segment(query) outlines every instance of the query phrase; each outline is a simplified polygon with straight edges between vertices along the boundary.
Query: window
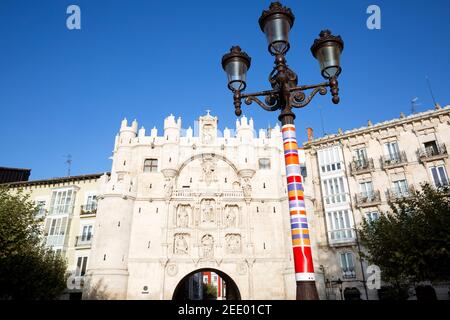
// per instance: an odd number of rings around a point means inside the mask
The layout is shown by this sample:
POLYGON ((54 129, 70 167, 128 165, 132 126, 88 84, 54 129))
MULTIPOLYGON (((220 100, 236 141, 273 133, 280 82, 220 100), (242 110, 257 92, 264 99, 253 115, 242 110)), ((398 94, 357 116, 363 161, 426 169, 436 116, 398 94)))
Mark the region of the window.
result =
POLYGON ((53 191, 51 201, 51 214, 67 214, 71 213, 73 206, 73 200, 75 197, 75 193, 73 190, 69 189, 67 190, 59 190, 53 191))
POLYGON ((344 242, 349 240, 353 240, 354 236, 353 231, 353 226, 352 222, 350 218, 350 214, 349 210, 340 210, 338 211, 328 212, 327 215, 328 230, 330 242, 344 242))
POLYGON ((437 167, 432 167, 430 168, 433 179, 434 185, 437 187, 445 186, 449 185, 449 182, 447 174, 444 166, 435 166, 437 167))
POLYGON ((385 143, 385 153, 389 160, 394 161, 400 160, 400 154, 398 145, 397 141, 395 141, 391 142, 385 143))
POLYGON ((96 195, 88 195, 87 199, 86 200, 86 211, 91 211, 96 209, 97 207, 97 200, 96 195))
POLYGON ((55 246, 62 246, 64 243, 68 217, 49 217, 46 221, 44 233, 47 236, 46 241, 46 245, 50 247, 55 246))
POLYGON ((146 159, 144 162, 144 172, 157 172, 158 160, 156 159, 146 159))
POLYGON ((437 147, 436 141, 428 141, 430 142, 426 142, 423 144, 427 155, 431 156, 439 154, 438 149, 438 145, 437 147))
POLYGON ((41 217, 45 216, 46 212, 45 205, 46 205, 46 201, 44 200, 38 200, 37 202, 36 200, 36 205, 38 208, 37 216, 40 217, 41 217))
POLYGON ((86 271, 87 265, 87 261, 88 257, 78 257, 77 262, 76 276, 84 276, 86 271))
POLYGON ((344 253, 340 253, 340 261, 344 279, 355 278, 356 274, 354 264, 353 253, 351 252, 342 252, 344 253))
POLYGON ((92 225, 85 225, 82 230, 81 241, 90 241, 92 237, 92 233, 93 227, 92 225))
POLYGON ((368 160, 366 148, 360 148, 355 150, 354 160, 358 168, 361 168, 366 166, 368 162, 368 160))
POLYGON ((260 159, 259 160, 259 169, 262 170, 270 170, 270 159, 266 158, 262 158, 260 159))
POLYGON ((322 173, 337 171, 341 170, 343 167, 342 160, 341 151, 339 146, 321 150, 318 151, 318 156, 319 166, 322 173))
POLYGON ((398 180, 393 183, 394 185, 393 191, 396 196, 403 196, 408 195, 408 185, 406 180, 398 180))
POLYGON ((322 184, 324 192, 326 204, 330 204, 341 203, 346 201, 346 194, 345 190, 343 177, 338 177, 340 178, 335 178, 323 180, 322 184))
POLYGON ((373 184, 370 180, 369 182, 363 182, 359 184, 360 186, 360 188, 361 196, 365 198, 372 198, 374 197, 374 193, 373 184))
POLYGON ((307 176, 307 169, 305 165, 300 165, 300 169, 301 173, 300 173, 303 178, 306 178, 307 176))
POLYGON ((368 223, 370 223, 378 219, 379 217, 379 212, 375 211, 374 212, 370 212, 366 213, 366 219, 368 223))

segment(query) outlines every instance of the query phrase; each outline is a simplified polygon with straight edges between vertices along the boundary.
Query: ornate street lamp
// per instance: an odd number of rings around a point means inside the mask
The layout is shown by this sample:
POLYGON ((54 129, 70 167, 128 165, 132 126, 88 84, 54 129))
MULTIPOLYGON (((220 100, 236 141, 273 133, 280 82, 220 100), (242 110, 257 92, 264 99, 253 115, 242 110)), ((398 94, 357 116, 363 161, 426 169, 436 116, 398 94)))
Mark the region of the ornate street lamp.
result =
POLYGON ((325 96, 328 86, 331 91, 333 104, 339 103, 337 78, 341 72, 340 57, 344 47, 342 39, 338 36, 333 36, 329 30, 322 31, 311 47, 312 54, 318 60, 322 76, 328 81, 314 85, 298 85, 297 75, 287 66, 285 56, 290 47, 289 38, 289 33, 294 23, 295 17, 290 9, 282 6, 278 1, 270 4, 269 10, 264 10, 259 20, 259 24, 268 41, 268 50, 275 58, 275 65, 268 79, 273 89, 254 93, 243 93, 246 87, 246 74, 250 66, 250 57, 237 46, 232 47, 229 53, 225 54, 222 59, 222 66, 228 77, 228 87, 233 93, 235 113, 238 117, 241 113, 242 98, 248 106, 254 102, 267 111, 280 111, 278 118, 282 124, 282 130, 291 221, 291 230, 297 288, 297 300, 318 300, 318 295, 315 283, 314 271, 304 197, 304 190, 300 170, 294 122, 295 116, 291 108, 301 108, 306 107, 317 93, 325 96), (308 96, 304 92, 308 90, 312 90, 308 96), (265 97, 264 103, 257 97, 265 97))

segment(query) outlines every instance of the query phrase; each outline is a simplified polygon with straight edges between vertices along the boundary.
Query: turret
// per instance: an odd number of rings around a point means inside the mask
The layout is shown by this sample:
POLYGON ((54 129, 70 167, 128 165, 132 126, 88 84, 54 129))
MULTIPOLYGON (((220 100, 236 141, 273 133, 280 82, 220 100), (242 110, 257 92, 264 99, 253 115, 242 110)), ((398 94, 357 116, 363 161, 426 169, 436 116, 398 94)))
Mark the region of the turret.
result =
POLYGON ((175 173, 178 165, 179 151, 179 145, 181 126, 181 118, 176 119, 172 114, 164 120, 164 137, 162 149, 162 156, 161 169, 163 173, 166 177, 172 177, 175 173))
POLYGON ((138 123, 135 119, 129 127, 127 124, 127 120, 128 119, 124 118, 121 123, 121 125, 119 133, 119 143, 122 144, 131 144, 132 140, 137 136, 138 123))
POLYGON ((254 174, 256 166, 255 154, 254 133, 253 122, 252 118, 248 123, 246 117, 242 115, 239 125, 237 122, 236 135, 239 142, 238 147, 238 165, 240 172, 241 176, 246 177, 250 177, 254 174))

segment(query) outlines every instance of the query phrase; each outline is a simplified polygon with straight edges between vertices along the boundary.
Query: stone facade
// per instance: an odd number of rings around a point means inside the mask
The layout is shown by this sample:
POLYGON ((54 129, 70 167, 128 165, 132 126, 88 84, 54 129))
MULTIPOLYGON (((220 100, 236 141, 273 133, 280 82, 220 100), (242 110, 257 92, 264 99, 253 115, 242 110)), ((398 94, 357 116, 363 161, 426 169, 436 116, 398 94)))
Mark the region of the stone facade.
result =
MULTIPOLYGON (((9 185, 14 189, 24 188, 41 207, 40 215, 45 215, 45 243, 66 256, 70 272, 85 286, 72 287, 67 293, 80 293, 83 288, 84 298, 147 299, 171 299, 181 281, 199 271, 212 271, 236 285, 241 299, 295 299, 295 287, 282 140, 279 127, 255 132, 253 121, 244 116, 236 121, 236 129, 218 130, 218 119, 208 113, 197 121, 194 128, 182 129, 181 120, 171 115, 164 120, 164 130, 160 136, 154 127, 148 136, 135 120, 129 125, 125 119, 115 140, 111 173, 13 183, 9 185)), ((366 298, 364 283, 367 263, 360 260, 356 229, 363 219, 375 219, 380 213, 388 210, 387 200, 392 197, 407 196, 410 188, 419 188, 422 182, 447 183, 450 164, 446 147, 450 145, 450 106, 389 121, 316 139, 310 139, 299 152, 303 169, 305 193, 317 287, 321 299, 341 299, 337 279, 343 280, 342 289, 358 288, 362 299, 366 298)), ((438 298, 448 298, 446 286, 437 287, 438 298)), ((367 290, 369 299, 378 299, 377 290, 367 290)))
POLYGON ((295 295, 295 283, 293 270, 281 133, 278 126, 269 132, 262 130, 255 134, 253 120, 243 117, 237 121, 235 130, 225 129, 222 134, 217 127, 218 119, 208 114, 200 118, 194 129, 182 130, 181 119, 176 120, 172 115, 164 120, 164 132, 159 136, 155 127, 148 136, 143 128, 139 129, 136 120, 129 125, 124 119, 115 143, 111 176, 103 181, 99 189, 96 231, 87 275, 89 287, 104 291, 110 298, 127 299, 171 299, 177 286, 186 275, 205 268, 216 270, 229 276, 236 283, 241 299, 293 299, 295 295))
MULTIPOLYGON (((316 253, 316 272, 326 272, 321 281, 330 280, 326 293, 328 297, 341 299, 337 284, 331 281, 343 280, 342 289, 356 287, 361 293, 361 298, 366 299, 363 272, 366 272, 367 265, 366 261, 361 262, 355 230, 355 226, 359 226, 363 219, 376 219, 379 214, 389 210, 388 199, 408 196, 412 188, 419 189, 421 183, 427 182, 436 185, 449 183, 450 164, 447 149, 450 144, 450 106, 405 117, 403 114, 400 118, 374 125, 370 123, 367 127, 344 132, 309 141, 304 146, 308 176, 312 181, 312 188, 307 189, 314 201, 314 217, 321 222, 313 232, 319 249, 316 253), (320 271, 319 266, 324 266, 320 271)), ((448 299, 448 288, 442 288, 437 291, 439 297, 448 299)), ((367 295, 370 299, 377 299, 376 290, 368 290, 367 295)))

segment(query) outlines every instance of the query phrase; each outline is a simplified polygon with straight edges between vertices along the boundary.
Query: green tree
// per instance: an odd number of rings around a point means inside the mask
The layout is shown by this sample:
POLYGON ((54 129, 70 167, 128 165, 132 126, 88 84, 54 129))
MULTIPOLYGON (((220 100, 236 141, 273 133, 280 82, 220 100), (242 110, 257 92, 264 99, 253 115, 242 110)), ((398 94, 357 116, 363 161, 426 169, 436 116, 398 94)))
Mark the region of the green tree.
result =
POLYGON ((205 299, 214 300, 212 299, 217 299, 217 287, 211 284, 209 284, 203 283, 203 295, 205 299))
POLYGON ((445 281, 450 279, 450 193, 448 188, 442 188, 436 189, 428 184, 424 184, 421 191, 414 191, 410 197, 402 198, 390 203, 391 211, 381 215, 379 219, 372 222, 364 221, 359 231, 361 241, 367 252, 366 257, 369 262, 380 267, 382 280, 392 285, 392 292, 396 292, 397 296, 407 297, 404 293, 406 288, 414 286, 423 281, 445 281))
POLYGON ((14 192, 4 187, 0 187, 0 299, 25 299, 29 300, 44 299, 54 299, 61 295, 66 287, 66 261, 59 255, 54 253, 51 249, 45 248, 42 242, 42 219, 36 219, 38 209, 25 193, 21 190, 14 192))

